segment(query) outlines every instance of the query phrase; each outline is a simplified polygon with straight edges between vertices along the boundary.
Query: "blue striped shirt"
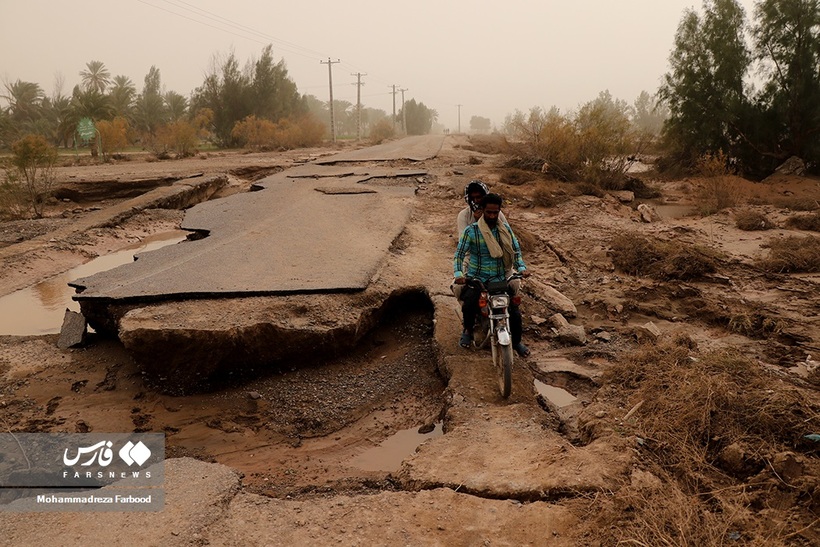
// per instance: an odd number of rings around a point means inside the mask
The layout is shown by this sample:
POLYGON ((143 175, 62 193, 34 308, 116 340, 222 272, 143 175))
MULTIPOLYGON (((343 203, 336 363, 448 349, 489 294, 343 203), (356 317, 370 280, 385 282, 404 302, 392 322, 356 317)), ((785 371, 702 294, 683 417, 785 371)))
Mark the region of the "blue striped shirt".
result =
MULTIPOLYGON (((476 222, 467 226, 461 234, 454 258, 454 278, 465 276, 478 279, 483 282, 504 280, 506 274, 502 257, 493 258, 490 254, 480 229, 476 222), (465 257, 469 256, 467 271, 463 272, 465 257)), ((520 271, 526 270, 518 240, 509 225, 504 223, 512 237, 512 244, 514 252, 513 269, 520 271)), ((492 233, 500 243, 498 226, 492 228, 492 233)))

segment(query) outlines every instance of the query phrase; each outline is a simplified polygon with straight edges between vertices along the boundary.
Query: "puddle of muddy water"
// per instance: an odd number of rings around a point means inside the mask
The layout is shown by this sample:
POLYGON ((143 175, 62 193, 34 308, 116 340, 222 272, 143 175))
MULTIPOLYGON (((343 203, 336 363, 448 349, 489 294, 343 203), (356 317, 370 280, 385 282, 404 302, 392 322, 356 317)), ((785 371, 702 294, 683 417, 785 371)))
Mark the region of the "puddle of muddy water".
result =
POLYGON ((435 428, 431 432, 422 434, 418 432, 418 428, 412 428, 399 431, 378 445, 362 453, 352 460, 352 465, 360 469, 368 471, 385 471, 392 472, 398 470, 403 460, 414 453, 415 449, 423 442, 431 438, 442 436, 442 424, 435 424, 435 428))
POLYGON ((696 215, 697 210, 693 205, 670 204, 652 204, 652 206, 660 217, 663 219, 677 219, 696 215))
POLYGON ((79 304, 71 299, 76 291, 67 284, 77 279, 95 274, 133 261, 136 254, 156 249, 185 240, 188 233, 182 229, 150 236, 119 251, 93 259, 89 262, 27 288, 15 292, 0 298, 0 335, 12 335, 21 336, 51 334, 59 333, 66 309, 79 312, 79 304))
POLYGON ((535 379, 534 384, 537 393, 552 403, 559 407, 567 406, 577 401, 577 398, 566 390, 545 383, 535 379))

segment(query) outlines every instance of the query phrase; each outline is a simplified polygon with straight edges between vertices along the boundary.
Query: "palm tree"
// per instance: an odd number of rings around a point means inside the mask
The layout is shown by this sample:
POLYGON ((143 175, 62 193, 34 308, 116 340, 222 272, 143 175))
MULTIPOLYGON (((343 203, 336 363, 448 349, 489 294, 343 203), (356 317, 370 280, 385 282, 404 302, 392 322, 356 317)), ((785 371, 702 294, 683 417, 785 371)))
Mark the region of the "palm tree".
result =
POLYGON ((110 73, 103 63, 98 61, 91 61, 86 64, 87 70, 84 70, 79 73, 82 79, 83 86, 86 91, 95 91, 101 94, 105 92, 106 88, 111 84, 110 73))
POLYGON ((136 89, 131 79, 123 75, 119 75, 114 78, 109 96, 112 106, 116 115, 129 119, 131 119, 134 102, 136 95, 136 89))
POLYGON ((164 96, 164 101, 169 121, 175 121, 181 119, 186 115, 188 108, 188 102, 186 98, 178 93, 173 91, 167 91, 164 96))
POLYGON ((71 98, 60 95, 52 99, 45 99, 44 106, 45 115, 49 121, 51 132, 51 138, 56 145, 66 147, 68 146, 72 135, 76 127, 78 119, 72 107, 71 98))
POLYGON ((113 118, 113 109, 109 97, 94 89, 81 90, 79 86, 75 86, 71 102, 74 115, 78 120, 84 117, 88 117, 96 121, 113 118))
POLYGON ((144 133, 153 135, 158 127, 166 122, 166 113, 161 95, 148 94, 144 94, 137 97, 135 102, 134 115, 135 127, 144 133))
POLYGON ((38 84, 29 82, 25 82, 18 79, 15 83, 5 84, 6 94, 2 96, 9 104, 7 112, 13 123, 18 123, 33 122, 40 116, 40 112, 45 94, 38 84))

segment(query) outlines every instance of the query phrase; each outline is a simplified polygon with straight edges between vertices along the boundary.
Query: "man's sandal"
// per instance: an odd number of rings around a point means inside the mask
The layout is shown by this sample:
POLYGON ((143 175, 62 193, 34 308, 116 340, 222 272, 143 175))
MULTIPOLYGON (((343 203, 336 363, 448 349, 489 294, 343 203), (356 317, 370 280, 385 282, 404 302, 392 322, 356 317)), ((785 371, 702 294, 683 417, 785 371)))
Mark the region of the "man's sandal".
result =
POLYGON ((527 346, 522 343, 520 343, 513 347, 520 357, 527 357, 530 355, 530 351, 527 347, 527 346))
POLYGON ((459 345, 463 348, 469 348, 472 344, 472 334, 468 332, 465 331, 461 336, 459 343, 459 345))

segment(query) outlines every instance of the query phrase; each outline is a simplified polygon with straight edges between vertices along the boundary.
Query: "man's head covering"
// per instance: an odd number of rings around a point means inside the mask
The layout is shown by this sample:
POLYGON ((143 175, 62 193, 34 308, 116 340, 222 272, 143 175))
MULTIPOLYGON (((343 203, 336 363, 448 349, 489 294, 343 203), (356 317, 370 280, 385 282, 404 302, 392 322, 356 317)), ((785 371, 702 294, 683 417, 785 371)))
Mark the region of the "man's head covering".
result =
POLYGON ((469 182, 464 191, 464 197, 465 201, 472 211, 476 211, 480 207, 480 202, 473 201, 470 195, 472 192, 479 191, 482 193, 482 197, 489 193, 489 189, 483 181, 475 179, 469 182))

